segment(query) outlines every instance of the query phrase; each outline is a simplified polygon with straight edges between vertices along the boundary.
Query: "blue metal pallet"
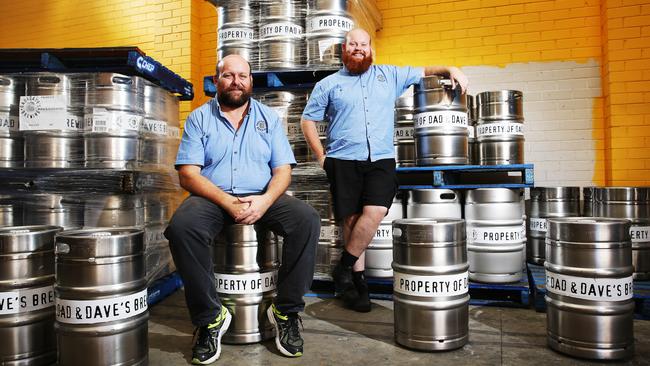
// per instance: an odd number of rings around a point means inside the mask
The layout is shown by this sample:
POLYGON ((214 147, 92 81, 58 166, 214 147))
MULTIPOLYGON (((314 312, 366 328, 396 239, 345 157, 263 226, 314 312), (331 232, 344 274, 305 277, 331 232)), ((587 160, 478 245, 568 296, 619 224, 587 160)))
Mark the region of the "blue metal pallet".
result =
MULTIPOLYGON (((255 92, 261 92, 273 90, 304 89, 312 89, 316 83, 325 77, 337 71, 339 69, 330 69, 326 70, 299 70, 277 71, 260 71, 252 73, 253 79, 253 83, 255 92)), ((214 75, 204 77, 203 88, 206 96, 214 97, 216 94, 216 87, 214 83, 214 75)))
POLYGON ((194 96, 193 85, 189 82, 146 54, 137 47, 107 47, 105 48, 77 48, 7 49, 0 49, 0 73, 49 71, 54 72, 114 72, 129 75, 141 76, 162 87, 180 95, 179 100, 192 100, 194 96))
POLYGON ((492 188, 528 188, 534 186, 534 164, 513 164, 511 165, 492 165, 488 166, 474 165, 435 166, 421 167, 397 167, 397 173, 400 189, 427 189, 436 188, 459 189, 492 188))
POLYGON ((175 272, 155 281, 148 289, 148 294, 147 301, 149 306, 153 305, 161 301, 170 295, 183 286, 183 283, 178 273, 175 272))
MULTIPOLYGON (((545 312, 546 310, 545 296, 546 292, 545 282, 546 282, 545 268, 542 266, 528 263, 531 291, 533 295, 533 302, 535 310, 541 312, 545 312)), ((634 281, 634 293, 633 297, 635 302, 635 317, 638 319, 650 319, 650 281, 634 281)))

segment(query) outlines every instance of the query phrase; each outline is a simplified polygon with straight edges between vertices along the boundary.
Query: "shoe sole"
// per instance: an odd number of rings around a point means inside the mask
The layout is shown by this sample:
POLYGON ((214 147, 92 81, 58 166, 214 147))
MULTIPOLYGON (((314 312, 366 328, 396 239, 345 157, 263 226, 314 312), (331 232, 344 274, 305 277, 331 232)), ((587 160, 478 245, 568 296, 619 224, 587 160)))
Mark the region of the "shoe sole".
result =
POLYGON ((221 351, 221 339, 229 327, 232 319, 232 316, 228 310, 227 314, 217 336, 217 351, 214 356, 202 362, 194 363, 192 364, 207 365, 213 363, 219 359, 221 351))
POLYGON ((275 329, 275 343, 278 350, 285 356, 294 358, 302 356, 302 353, 293 354, 288 351, 281 345, 279 332, 279 328, 276 321, 275 322, 275 317, 271 305, 267 309, 267 316, 269 320, 275 329))

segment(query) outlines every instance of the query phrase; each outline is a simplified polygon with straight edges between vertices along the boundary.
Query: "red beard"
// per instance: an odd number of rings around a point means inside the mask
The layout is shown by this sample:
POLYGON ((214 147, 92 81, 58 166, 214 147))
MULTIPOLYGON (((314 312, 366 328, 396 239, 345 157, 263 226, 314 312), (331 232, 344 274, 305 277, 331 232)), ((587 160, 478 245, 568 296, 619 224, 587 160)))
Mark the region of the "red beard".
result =
POLYGON ((343 63, 347 69, 351 74, 362 74, 366 72, 372 64, 373 60, 372 53, 363 57, 363 59, 359 61, 353 58, 344 52, 342 55, 342 59, 343 63))

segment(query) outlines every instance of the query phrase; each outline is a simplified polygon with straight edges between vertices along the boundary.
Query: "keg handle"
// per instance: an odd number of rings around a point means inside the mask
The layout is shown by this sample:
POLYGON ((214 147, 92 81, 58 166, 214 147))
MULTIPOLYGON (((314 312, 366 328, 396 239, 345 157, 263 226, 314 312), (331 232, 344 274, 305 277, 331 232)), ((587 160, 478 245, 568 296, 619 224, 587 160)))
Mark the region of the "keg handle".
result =
POLYGON ((58 254, 67 254, 70 252, 70 248, 69 244, 58 242, 55 247, 55 253, 58 254))
POLYGON ((133 82, 131 78, 127 77, 113 76, 112 81, 113 83, 120 84, 124 84, 131 85, 133 82))
POLYGON ((39 84, 57 84, 61 82, 61 80, 59 77, 55 76, 42 76, 37 78, 37 80, 39 84))

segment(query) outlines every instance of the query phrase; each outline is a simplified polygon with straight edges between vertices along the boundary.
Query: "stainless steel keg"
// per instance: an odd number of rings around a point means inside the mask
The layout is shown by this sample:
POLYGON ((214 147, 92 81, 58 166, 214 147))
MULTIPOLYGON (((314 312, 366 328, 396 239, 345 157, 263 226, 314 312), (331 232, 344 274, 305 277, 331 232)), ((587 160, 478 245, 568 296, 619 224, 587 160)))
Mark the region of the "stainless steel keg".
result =
POLYGON ((307 67, 325 67, 336 68, 342 65, 341 60, 342 51, 341 46, 345 41, 345 34, 354 27, 354 22, 351 16, 347 11, 347 0, 307 0, 306 31, 307 67))
POLYGON ((273 337, 273 326, 267 321, 266 310, 271 304, 276 294, 277 278, 277 272, 279 266, 277 240, 274 234, 260 227, 249 225, 234 224, 225 227, 215 242, 214 253, 214 267, 217 292, 222 304, 228 308, 233 317, 229 330, 223 337, 224 343, 242 344, 259 342, 273 337))
POLYGON ((290 90, 260 92, 255 94, 255 98, 265 105, 272 108, 279 116, 284 126, 287 137, 290 142, 304 141, 302 130, 300 124, 302 113, 306 105, 309 94, 307 90, 295 89, 290 90))
POLYGON ((650 187, 608 187, 604 188, 595 188, 593 191, 594 195, 593 216, 616 218, 623 218, 631 221, 630 233, 632 240, 632 251, 635 280, 646 280, 650 279, 650 224, 650 187))
POLYGON ((261 0, 259 6, 259 48, 260 70, 299 69, 305 66, 306 54, 304 46, 304 23, 306 7, 304 1, 294 0, 275 1, 267 0, 261 0))
POLYGON ((533 187, 530 192, 530 211, 527 217, 528 236, 527 249, 527 262, 543 265, 545 260, 545 241, 547 230, 547 219, 561 217, 575 217, 580 216, 580 187, 533 187))
POLYGON ((51 194, 31 194, 25 197, 23 204, 23 223, 26 225, 46 225, 59 226, 66 230, 81 228, 84 224, 84 202, 79 198, 71 195, 51 194))
POLYGON ((394 274, 393 288, 395 339, 398 344, 418 350, 431 351, 449 350, 459 348, 468 342, 468 309, 469 299, 468 266, 465 235, 465 226, 463 219, 403 219, 394 221, 393 226, 394 250, 393 266, 394 274))
POLYGON ((340 259, 343 249, 343 228, 333 219, 321 219, 321 226, 318 244, 315 259, 315 264, 314 277, 318 279, 331 279, 331 274, 334 267, 340 259))
POLYGON ((20 128, 24 136, 24 151, 25 167, 40 168, 69 168, 82 167, 84 158, 83 131, 83 115, 85 88, 85 74, 34 73, 25 75, 26 89, 26 96, 21 99, 21 109, 20 128))
POLYGON ((500 91, 484 92, 476 95, 478 121, 476 127, 476 134, 479 145, 479 157, 481 165, 524 164, 524 159, 523 100, 523 92, 512 90, 504 90, 500 91))
POLYGON ((468 121, 468 164, 475 165, 479 165, 480 161, 479 154, 479 147, 476 135, 477 112, 476 107, 475 97, 471 95, 467 95, 468 121))
POLYGON ((458 164, 467 164, 468 158, 468 121, 466 95, 461 93, 460 86, 452 90, 450 81, 435 75, 423 77, 419 84, 415 84, 415 100, 414 133, 416 166, 458 164))
POLYGON ((593 194, 596 187, 583 187, 583 191, 582 212, 582 216, 589 217, 594 216, 593 207, 594 203, 594 199, 593 194))
POLYGON ((251 64, 252 70, 259 70, 258 39, 256 32, 256 23, 257 1, 249 0, 230 0, 228 1, 219 1, 217 9, 217 37, 218 41, 217 54, 217 59, 221 61, 226 55, 236 54, 241 56, 251 64))
POLYGON ((168 167, 174 163, 169 161, 170 151, 171 146, 168 142, 168 117, 166 114, 167 91, 161 87, 147 81, 144 81, 144 119, 141 126, 141 132, 142 138, 140 147, 138 160, 142 166, 150 168, 168 167))
POLYGON ((395 120, 394 139, 396 162, 399 166, 414 166, 415 164, 414 130, 413 119, 413 95, 406 95, 397 99, 395 106, 395 120))
POLYGON ((24 158, 23 145, 23 137, 19 127, 19 113, 20 97, 25 95, 26 91, 24 78, 17 75, 0 75, 0 167, 10 168, 15 167, 22 167, 24 158))
POLYGON ((407 191, 408 197, 408 201, 406 211, 406 218, 461 218, 461 199, 457 191, 446 189, 417 189, 407 191))
POLYGON ((0 228, 0 300, 0 365, 49 365, 55 363, 57 350, 54 330, 54 245, 55 235, 61 228, 53 226, 16 226, 0 228))
POLYGON ((469 278, 474 281, 492 283, 504 283, 521 281, 525 262, 526 230, 524 216, 523 191, 519 189, 494 188, 467 190, 465 202, 465 212, 469 266, 469 278))
POLYGON ((391 265, 393 257, 392 220, 383 220, 380 224, 375 233, 365 252, 365 273, 367 277, 385 278, 389 278, 393 276, 393 271, 391 265))
POLYGON ((144 205, 141 195, 96 195, 85 200, 84 215, 84 226, 88 228, 93 227, 109 227, 132 226, 143 226, 145 223, 145 212, 144 205))
POLYGON ((0 195, 0 227, 15 226, 19 226, 23 224, 22 203, 17 197, 7 196, 0 195))
POLYGON ((634 304, 633 297, 632 260, 629 230, 630 222, 623 219, 595 218, 549 218, 546 245, 546 272, 547 340, 550 348, 575 357, 608 360, 632 357, 634 350, 633 321, 634 304))
POLYGON ((56 320, 55 328, 58 337, 58 365, 146 365, 148 361, 148 314, 143 235, 142 230, 127 228, 98 229, 71 231, 59 234, 56 239, 56 281, 55 286, 56 320))
POLYGON ((96 73, 91 75, 87 83, 84 136, 85 160, 85 166, 92 168, 102 168, 125 169, 136 168, 139 156, 140 142, 139 133, 144 120, 144 79, 136 76, 129 76, 112 73, 96 73))

